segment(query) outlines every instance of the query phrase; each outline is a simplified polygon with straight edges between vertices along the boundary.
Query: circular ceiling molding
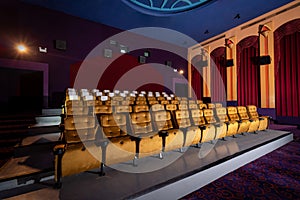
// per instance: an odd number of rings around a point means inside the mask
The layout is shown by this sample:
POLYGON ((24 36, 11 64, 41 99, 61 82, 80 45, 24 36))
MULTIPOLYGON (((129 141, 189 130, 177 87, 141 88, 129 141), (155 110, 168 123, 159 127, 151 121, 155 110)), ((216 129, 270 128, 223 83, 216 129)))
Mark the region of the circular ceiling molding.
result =
POLYGON ((185 11, 193 9, 202 5, 212 0, 123 0, 126 4, 130 6, 139 11, 148 13, 153 14, 165 14, 176 13, 185 11))

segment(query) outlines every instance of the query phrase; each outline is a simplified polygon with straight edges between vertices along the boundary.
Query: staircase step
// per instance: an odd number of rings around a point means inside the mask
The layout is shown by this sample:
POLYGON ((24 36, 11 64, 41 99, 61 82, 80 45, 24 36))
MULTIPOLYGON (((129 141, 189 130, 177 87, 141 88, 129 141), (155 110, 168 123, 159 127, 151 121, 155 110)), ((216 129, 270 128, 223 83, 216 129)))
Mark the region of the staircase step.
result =
POLYGON ((0 125, 11 125, 26 124, 35 124, 36 122, 34 118, 29 118, 31 119, 4 119, 0 120, 0 125))
POLYGON ((14 151, 14 157, 21 157, 34 154, 37 152, 46 151, 52 151, 54 146, 60 142, 58 142, 59 140, 60 134, 58 131, 57 133, 45 134, 27 137, 23 139, 21 143, 15 146, 14 151))
POLYGON ((22 129, 26 129, 32 124, 17 124, 11 125, 13 124, 8 125, 10 124, 6 125, 2 124, 1 126, 0 124, 0 130, 7 130, 22 129))
POLYGON ((43 109, 42 111, 42 115, 45 116, 56 116, 54 115, 59 116, 61 114, 62 110, 61 108, 56 108, 58 109, 43 109))

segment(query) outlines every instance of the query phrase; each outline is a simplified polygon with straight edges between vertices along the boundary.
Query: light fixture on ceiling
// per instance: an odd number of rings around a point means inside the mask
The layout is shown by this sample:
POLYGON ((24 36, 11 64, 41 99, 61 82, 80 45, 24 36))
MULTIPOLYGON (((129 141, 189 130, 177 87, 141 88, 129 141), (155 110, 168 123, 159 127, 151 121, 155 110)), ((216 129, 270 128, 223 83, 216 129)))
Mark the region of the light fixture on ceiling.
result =
POLYGON ((27 50, 26 46, 22 44, 18 44, 20 45, 16 45, 18 46, 16 47, 18 51, 18 52, 23 53, 25 53, 27 50))
POLYGON ((240 14, 239 13, 235 15, 237 16, 234 17, 234 19, 240 19, 240 14))
POLYGON ((209 31, 207 30, 203 33, 205 34, 209 34, 209 31))

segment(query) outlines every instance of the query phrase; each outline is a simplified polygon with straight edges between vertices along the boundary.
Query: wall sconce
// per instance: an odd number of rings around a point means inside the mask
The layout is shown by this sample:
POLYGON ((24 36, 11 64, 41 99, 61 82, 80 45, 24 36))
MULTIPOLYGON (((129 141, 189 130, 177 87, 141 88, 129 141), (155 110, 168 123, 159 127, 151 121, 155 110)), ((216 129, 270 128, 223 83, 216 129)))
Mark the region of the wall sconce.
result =
POLYGON ((22 44, 18 44, 20 45, 16 45, 18 46, 16 47, 18 51, 18 52, 23 53, 25 53, 27 50, 26 46, 22 44))
POLYGON ((234 43, 231 39, 225 39, 225 46, 231 49, 232 47, 233 49, 234 43))
POLYGON ((265 37, 267 37, 269 32, 272 30, 266 25, 259 25, 259 29, 258 33, 264 36, 265 37))

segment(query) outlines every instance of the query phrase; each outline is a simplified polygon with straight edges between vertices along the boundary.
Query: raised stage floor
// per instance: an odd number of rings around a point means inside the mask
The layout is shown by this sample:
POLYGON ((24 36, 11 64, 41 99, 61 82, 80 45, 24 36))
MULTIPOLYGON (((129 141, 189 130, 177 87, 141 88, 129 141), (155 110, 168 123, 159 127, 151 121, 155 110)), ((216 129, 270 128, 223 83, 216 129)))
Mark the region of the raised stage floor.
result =
MULTIPOLYGON (((293 133, 285 131, 268 130, 262 131, 257 134, 249 133, 242 135, 238 135, 237 138, 226 138, 226 141, 218 140, 215 144, 209 143, 204 143, 200 149, 192 147, 188 148, 185 153, 175 152, 166 152, 162 161, 157 157, 151 157, 139 159, 137 167, 133 166, 131 162, 121 164, 110 167, 105 167, 106 176, 101 177, 92 172, 87 172, 76 175, 63 178, 63 187, 59 190, 53 189, 53 176, 50 175, 42 179, 41 182, 20 186, 8 190, 19 180, 12 180, 0 182, 0 199, 177 199, 186 195, 202 187, 228 173, 270 152, 288 143, 293 140, 293 133), (152 169, 164 167, 155 171, 152 169), (133 171, 142 173, 128 173, 133 171), (173 163, 169 162, 177 158, 173 163)), ((41 162, 37 159, 36 162, 41 162)))

